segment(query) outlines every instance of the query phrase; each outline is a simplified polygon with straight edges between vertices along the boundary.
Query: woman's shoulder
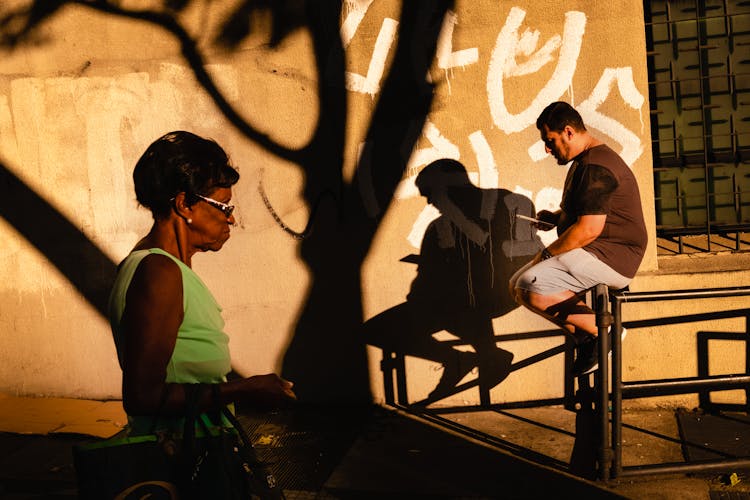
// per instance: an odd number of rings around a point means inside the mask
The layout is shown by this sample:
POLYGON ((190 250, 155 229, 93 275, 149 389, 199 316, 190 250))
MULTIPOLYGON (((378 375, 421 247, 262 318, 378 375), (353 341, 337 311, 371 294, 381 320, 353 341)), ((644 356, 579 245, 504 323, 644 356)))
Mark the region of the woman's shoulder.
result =
POLYGON ((146 251, 140 255, 140 260, 136 263, 128 293, 134 293, 145 296, 164 297, 171 296, 173 292, 182 287, 182 271, 176 262, 166 255, 158 252, 152 252, 146 251))
POLYGON ((178 261, 167 252, 157 248, 134 249, 123 261, 119 267, 123 270, 130 268, 132 273, 138 275, 146 274, 152 279, 156 278, 160 279, 164 278, 175 277, 181 274, 181 270, 178 261))
POLYGON ((141 265, 155 271, 168 272, 173 273, 180 270, 180 261, 162 249, 156 248, 142 250, 143 253, 141 257, 141 265))
POLYGON ((175 260, 164 250, 157 248, 135 248, 123 260, 119 267, 134 266, 138 266, 143 260, 167 262, 170 260, 175 260))

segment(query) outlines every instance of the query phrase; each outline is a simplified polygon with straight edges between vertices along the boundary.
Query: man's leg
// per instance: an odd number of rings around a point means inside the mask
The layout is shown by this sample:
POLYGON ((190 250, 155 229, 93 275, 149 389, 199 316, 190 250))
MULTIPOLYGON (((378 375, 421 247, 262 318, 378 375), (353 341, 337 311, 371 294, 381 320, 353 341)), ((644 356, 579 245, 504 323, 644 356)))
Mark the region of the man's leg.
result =
POLYGON ((588 334, 595 337, 598 333, 594 311, 583 301, 586 291, 600 283, 616 288, 622 288, 629 283, 630 279, 619 274, 584 249, 575 249, 546 260, 536 262, 523 268, 512 278, 510 283, 512 294, 517 302, 558 325, 570 333, 588 334))
POLYGON ((581 292, 576 293, 568 290, 552 294, 545 295, 522 289, 516 289, 516 300, 523 306, 553 322, 571 334, 583 332, 593 336, 598 335, 594 311, 583 301, 581 292))
POLYGON ((598 329, 594 311, 581 300, 581 294, 567 293, 556 294, 556 296, 542 295, 526 291, 522 295, 525 300, 523 304, 531 310, 557 324, 574 336, 576 356, 571 370, 574 376, 584 375, 596 369, 598 365, 598 352, 599 348, 597 340, 598 329))
POLYGON ((621 288, 629 283, 629 279, 617 273, 583 249, 576 249, 535 264, 525 269, 512 280, 514 296, 517 302, 539 315, 546 318, 574 336, 576 344, 576 358, 573 369, 575 375, 585 374, 596 368, 598 350, 596 317, 594 312, 583 300, 587 290, 600 283, 604 283, 615 288, 621 288))

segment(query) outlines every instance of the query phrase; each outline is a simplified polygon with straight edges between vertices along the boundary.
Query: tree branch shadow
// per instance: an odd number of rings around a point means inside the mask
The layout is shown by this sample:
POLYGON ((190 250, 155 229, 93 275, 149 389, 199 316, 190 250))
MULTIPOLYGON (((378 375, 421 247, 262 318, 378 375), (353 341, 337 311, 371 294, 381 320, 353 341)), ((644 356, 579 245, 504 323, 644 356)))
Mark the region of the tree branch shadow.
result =
POLYGON ((7 168, 4 164, 0 162, 0 216, 52 263, 102 316, 107 317, 107 304, 109 289, 115 277, 117 265, 93 242, 70 221, 7 168))
MULTIPOLYGON (((309 207, 317 205, 315 229, 301 244, 300 254, 311 273, 310 289, 283 362, 282 374, 294 381, 299 400, 315 403, 370 403, 369 378, 364 340, 357 335, 362 323, 360 268, 407 165, 409 155, 420 135, 433 99, 432 87, 425 79, 432 63, 443 18, 454 3, 450 0, 403 1, 399 21, 398 44, 367 133, 365 153, 373 169, 364 174, 359 167, 351 184, 343 181, 344 147, 347 111, 346 66, 339 28, 342 2, 303 2, 298 0, 258 1, 246 0, 226 19, 217 42, 233 49, 251 32, 250 16, 271 13, 272 22, 271 43, 277 45, 296 28, 305 27, 311 31, 319 77, 318 90, 321 111, 314 135, 305 147, 298 149, 285 148, 249 124, 222 93, 205 68, 204 58, 188 31, 178 23, 176 15, 193 3, 189 0, 165 0, 162 9, 143 10, 127 9, 115 0, 35 0, 24 7, 0 12, 0 46, 10 49, 39 36, 39 27, 67 5, 75 4, 115 16, 143 21, 160 27, 180 41, 181 53, 197 79, 229 122, 248 139, 279 158, 298 164, 306 178, 303 194, 309 207), (377 201, 378 214, 364 203, 360 192, 364 185, 377 201), (335 194, 322 200, 323 193, 335 194)), ((16 194, 0 201, 0 213, 43 254, 81 291, 100 313, 106 316, 106 294, 117 267, 61 214, 4 168, 3 190, 16 194), (39 219, 47 221, 43 231, 38 224, 39 219), (18 210, 19 203, 29 210, 18 210)))

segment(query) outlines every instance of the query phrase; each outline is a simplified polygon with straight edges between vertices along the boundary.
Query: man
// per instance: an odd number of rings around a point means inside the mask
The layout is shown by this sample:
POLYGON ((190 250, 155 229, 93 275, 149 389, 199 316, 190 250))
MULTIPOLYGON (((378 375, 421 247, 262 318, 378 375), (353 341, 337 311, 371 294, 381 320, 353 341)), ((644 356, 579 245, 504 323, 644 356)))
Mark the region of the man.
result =
POLYGON ((644 255, 647 239, 638 186, 634 175, 619 155, 588 132, 579 113, 566 102, 555 102, 544 108, 536 123, 548 154, 552 154, 560 166, 572 162, 565 181, 560 208, 556 213, 544 210, 536 214, 541 223, 535 223, 538 228, 549 230, 556 226, 558 237, 510 280, 511 292, 517 302, 558 325, 577 338, 577 354, 573 369, 574 375, 579 376, 595 370, 598 365, 597 330, 594 313, 582 300, 585 291, 601 282, 613 289, 625 288, 635 275, 644 255))

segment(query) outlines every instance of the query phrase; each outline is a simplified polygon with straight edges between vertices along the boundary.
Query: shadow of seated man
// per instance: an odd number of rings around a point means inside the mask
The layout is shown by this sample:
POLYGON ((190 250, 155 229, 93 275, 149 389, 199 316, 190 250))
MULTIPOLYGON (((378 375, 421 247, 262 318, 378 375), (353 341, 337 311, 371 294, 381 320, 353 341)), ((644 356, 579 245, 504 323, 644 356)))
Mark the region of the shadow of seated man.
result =
POLYGON ((458 382, 478 366, 480 394, 485 395, 510 374, 513 353, 498 347, 494 335, 492 320, 518 307, 509 294, 508 279, 543 247, 534 229, 527 221, 516 218, 515 214, 534 215, 534 206, 528 198, 504 189, 482 189, 472 185, 463 164, 451 159, 440 159, 425 167, 417 176, 416 184, 420 192, 441 214, 427 226, 418 256, 412 256, 419 266, 405 301, 371 318, 364 325, 365 339, 368 344, 412 356, 441 363, 444 367, 441 379, 427 399, 434 400, 454 393, 458 382), (436 339, 433 334, 446 330, 471 346, 474 352, 462 351, 436 339))

